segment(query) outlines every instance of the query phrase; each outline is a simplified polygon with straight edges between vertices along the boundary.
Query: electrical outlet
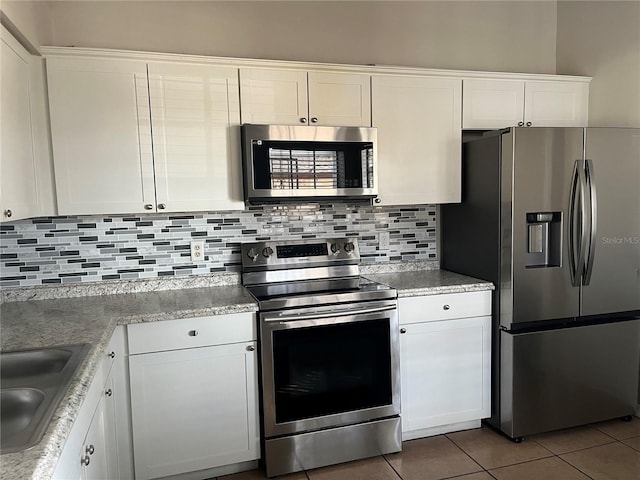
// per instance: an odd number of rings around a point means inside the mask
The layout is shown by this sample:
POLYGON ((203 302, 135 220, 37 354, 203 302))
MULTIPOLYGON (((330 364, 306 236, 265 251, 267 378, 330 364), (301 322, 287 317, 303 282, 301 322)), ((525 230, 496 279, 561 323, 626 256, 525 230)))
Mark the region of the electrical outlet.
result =
POLYGON ((204 260, 204 241, 193 241, 190 243, 191 259, 192 262, 200 262, 204 260))
POLYGON ((390 239, 389 232, 379 232, 378 237, 378 246, 380 250, 387 250, 389 247, 390 239))

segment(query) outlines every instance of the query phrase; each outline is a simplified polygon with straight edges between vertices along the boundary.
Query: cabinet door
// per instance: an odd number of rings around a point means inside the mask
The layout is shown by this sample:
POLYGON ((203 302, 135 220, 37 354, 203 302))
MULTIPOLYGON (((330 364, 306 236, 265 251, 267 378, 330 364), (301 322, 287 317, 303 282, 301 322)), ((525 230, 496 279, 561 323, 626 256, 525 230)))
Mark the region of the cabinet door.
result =
POLYGON ((400 335, 400 353, 403 432, 407 432, 484 418, 490 416, 490 316, 410 324, 403 327, 406 332, 400 335))
POLYGON ((290 70, 254 69, 241 68, 240 73, 240 83, 241 115, 242 123, 261 124, 277 124, 294 125, 303 124, 308 121, 307 75, 306 71, 290 70))
POLYGON ((378 156, 379 204, 390 205, 421 204, 459 202, 461 195, 461 111, 462 81, 458 79, 390 76, 373 76, 372 81, 372 112, 373 126, 378 128, 378 156))
POLYGON ((111 460, 108 455, 108 446, 105 435, 105 403, 103 397, 99 403, 92 420, 81 452, 81 463, 83 466, 82 480, 110 480, 114 479, 113 472, 109 469, 114 465, 109 463, 111 460))
POLYGON ((527 81, 525 88, 525 124, 531 123, 534 127, 586 127, 588 122, 588 86, 584 83, 544 81, 527 81))
POLYGON ((31 116, 31 85, 30 68, 31 56, 2 25, 0 58, 1 94, 0 170, 2 174, 0 178, 0 221, 6 221, 37 216, 39 212, 39 204, 36 165, 33 142, 33 136, 31 116))
POLYGON ((53 57, 47 59, 51 127, 59 214, 88 214, 145 212, 145 207, 155 209, 154 179, 146 68, 146 63, 136 61, 53 57))
POLYGON ((523 122, 524 110, 525 82, 514 80, 466 79, 463 82, 463 115, 462 128, 469 129, 501 128, 518 125, 523 122))
POLYGON ((334 126, 361 126, 366 127, 371 126, 371 107, 370 76, 359 74, 318 72, 308 72, 309 122, 312 124, 334 126))
POLYGON ((105 405, 105 434, 109 447, 108 456, 114 477, 126 480, 133 478, 133 464, 129 391, 129 380, 127 362, 126 327, 120 324, 115 330, 111 340, 105 352, 103 367, 104 371, 109 373, 103 392, 105 405))
POLYGON ((157 206, 160 211, 236 210, 244 208, 242 193, 239 127, 240 123, 238 75, 237 69, 212 66, 152 63, 148 65, 149 89, 152 123, 157 206))
POLYGON ((245 343, 134 355, 130 355, 131 400, 136 479, 142 480, 189 472, 257 459, 259 453, 255 341, 245 343))

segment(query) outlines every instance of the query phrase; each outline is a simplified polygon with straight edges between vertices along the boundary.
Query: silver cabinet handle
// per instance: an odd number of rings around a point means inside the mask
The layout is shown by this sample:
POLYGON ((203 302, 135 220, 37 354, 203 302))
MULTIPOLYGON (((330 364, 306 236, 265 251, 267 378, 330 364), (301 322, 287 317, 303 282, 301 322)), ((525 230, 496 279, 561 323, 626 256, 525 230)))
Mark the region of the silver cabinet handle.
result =
POLYGON ((88 446, 87 446, 85 450, 85 452, 89 454, 89 455, 93 455, 95 452, 95 448, 92 444, 88 446))
POLYGON ((111 351, 107 356, 112 359, 114 359, 116 355, 114 351, 111 351))
POLYGON ((377 203, 381 203, 381 198, 375 198, 374 202, 377 203))
POLYGON ((193 337, 198 336, 199 333, 198 330, 190 330, 188 333, 188 335, 193 337))
POLYGON ((313 117, 312 119, 311 117, 311 121, 312 123, 316 123, 318 122, 318 118, 317 117, 313 117))
POLYGON ((162 203, 161 203, 159 204, 158 205, 158 209, 164 210, 166 208, 166 204, 162 203))
POLYGON ((303 117, 301 117, 300 120, 301 123, 307 123, 307 118, 303 117))
POLYGON ((405 328, 401 328, 400 331, 401 334, 405 334, 406 333, 406 329, 405 328))
POLYGON ((153 205, 151 204, 145 204, 144 207, 145 210, 151 210, 153 209, 153 205))
POLYGON ((11 218, 12 216, 12 210, 8 209, 7 208, 4 212, 4 214, 7 218, 11 218))
POLYGON ((522 121, 520 122, 518 122, 517 126, 524 126, 524 122, 522 121))
POLYGON ((81 458, 81 465, 86 466, 88 466, 90 463, 90 457, 87 455, 85 455, 85 456, 81 458))
POLYGON ((450 305, 446 304, 443 306, 444 311, 445 310, 450 310, 450 305))
POLYGON ((532 126, 532 122, 528 121, 530 122, 526 122, 526 126, 528 127, 532 126))
POLYGON ((113 393, 112 389, 108 389, 105 391, 105 395, 109 397, 111 397, 113 393))
POLYGON ((246 350, 250 352, 251 352, 255 351, 255 347, 252 345, 250 345, 246 347, 246 350))

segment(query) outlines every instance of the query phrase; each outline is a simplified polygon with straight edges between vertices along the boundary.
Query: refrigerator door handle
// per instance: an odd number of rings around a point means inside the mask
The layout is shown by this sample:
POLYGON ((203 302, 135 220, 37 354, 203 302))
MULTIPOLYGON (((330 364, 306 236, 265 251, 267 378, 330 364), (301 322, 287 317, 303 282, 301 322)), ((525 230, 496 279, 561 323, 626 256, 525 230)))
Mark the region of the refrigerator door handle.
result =
POLYGON ((586 158, 585 167, 585 179, 589 194, 589 230, 587 250, 585 253, 586 261, 584 276, 583 281, 583 285, 589 285, 592 272, 595 254, 596 242, 597 218, 597 200, 594 174, 593 161, 586 158))
POLYGON ((569 250, 569 258, 571 281, 573 286, 578 287, 581 285, 581 278, 585 265, 585 254, 587 240, 585 233, 585 173, 582 164, 582 160, 576 160, 574 166, 571 183, 569 209, 569 240, 568 244, 569 250))

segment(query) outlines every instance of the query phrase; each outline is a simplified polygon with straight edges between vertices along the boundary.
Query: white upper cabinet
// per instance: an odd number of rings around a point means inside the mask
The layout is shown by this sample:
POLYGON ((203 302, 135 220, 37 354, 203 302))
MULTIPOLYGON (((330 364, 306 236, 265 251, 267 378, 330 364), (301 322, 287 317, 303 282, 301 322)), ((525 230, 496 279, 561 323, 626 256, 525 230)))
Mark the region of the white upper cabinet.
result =
POLYGON ((201 66, 165 63, 149 64, 149 77, 146 61, 53 57, 48 59, 48 70, 53 147, 59 210, 60 214, 134 213, 148 211, 171 211, 221 210, 243 208, 240 175, 239 144, 239 115, 237 69, 205 65, 201 66))
POLYGON ((343 73, 309 72, 308 77, 309 109, 309 122, 313 124, 333 126, 361 126, 366 127, 371 126, 371 80, 369 75, 343 73))
POLYGON ((461 197, 461 114, 462 80, 452 78, 393 76, 372 76, 372 112, 373 126, 378 128, 378 197, 375 204, 386 205, 425 204, 459 202, 461 197))
POLYGON ((240 122, 237 68, 161 63, 152 63, 148 66, 153 148, 157 205, 160 210, 175 211, 244 209, 241 186, 240 135, 240 122))
POLYGON ((511 80, 486 80, 476 79, 468 80, 464 79, 463 84, 463 128, 498 128, 516 125, 524 120, 524 109, 525 85, 523 81, 511 80))
POLYGON ((31 83, 30 68, 31 56, 3 26, 2 30, 0 59, 1 93, 0 171, 0 221, 6 221, 32 217, 39 214, 39 195, 34 147, 33 141, 31 83))
POLYGON ((241 119, 243 123, 258 124, 282 124, 293 125, 307 122, 308 113, 307 76, 305 71, 288 70, 250 69, 240 68, 241 119))
POLYGON ((365 74, 334 72, 325 72, 277 69, 260 69, 240 68, 241 116, 243 123, 262 124, 278 124, 293 125, 302 124, 340 126, 371 126, 370 76, 365 74))
POLYGON ((525 104, 524 121, 526 125, 545 127, 586 127, 588 123, 588 85, 584 83, 579 83, 547 81, 527 81, 525 87, 525 104))
POLYGON ((563 127, 570 126, 586 126, 588 119, 588 83, 580 82, 543 80, 475 79, 465 79, 463 83, 463 128, 468 129, 500 128, 514 126, 563 127))
POLYGON ((48 58, 47 63, 52 138, 59 214, 129 213, 145 211, 145 204, 155 210, 154 178, 146 68, 145 62, 121 60, 67 58, 48 58))

